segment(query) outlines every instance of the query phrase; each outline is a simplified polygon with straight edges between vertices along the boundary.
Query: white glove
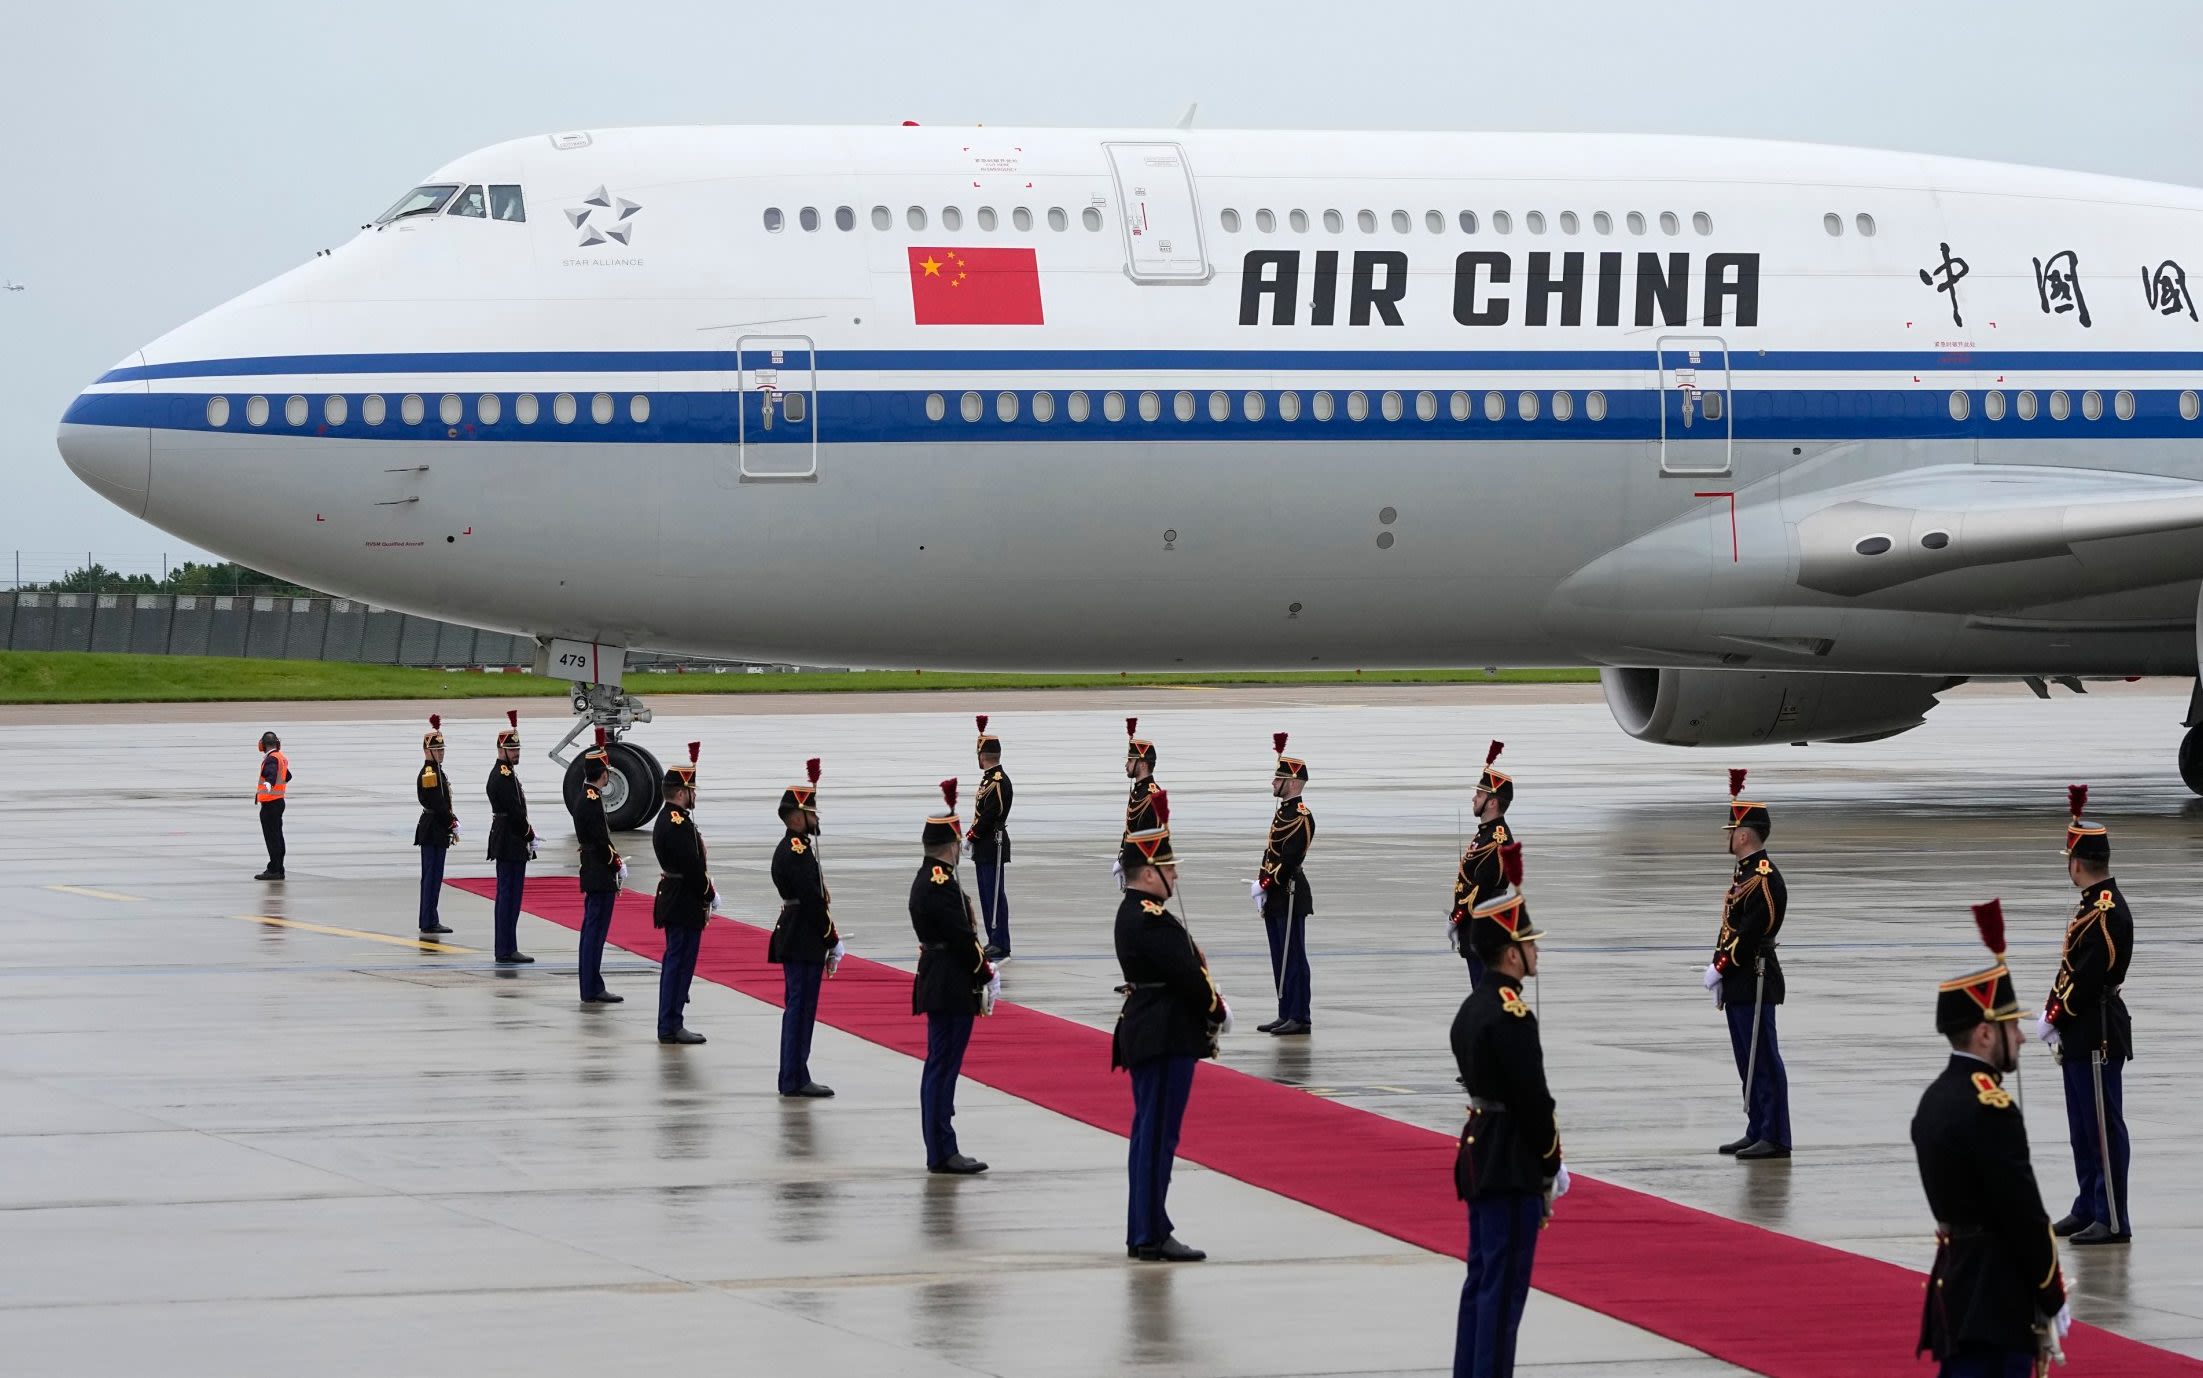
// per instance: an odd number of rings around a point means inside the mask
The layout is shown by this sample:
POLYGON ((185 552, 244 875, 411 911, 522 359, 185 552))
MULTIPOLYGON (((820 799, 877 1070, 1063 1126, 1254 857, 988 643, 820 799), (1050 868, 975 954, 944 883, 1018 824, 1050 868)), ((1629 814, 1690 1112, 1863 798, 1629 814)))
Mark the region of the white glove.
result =
POLYGON ((826 962, 826 975, 830 977, 835 975, 841 962, 846 955, 846 941, 838 936, 836 943, 827 955, 826 962))
POLYGON ((708 900, 707 914, 718 915, 721 911, 721 904, 720 899, 715 889, 708 900))
POLYGON ((1265 908, 1266 892, 1259 879, 1249 881, 1249 891, 1250 897, 1259 914, 1265 908))
POLYGON ((968 857, 973 854, 974 844, 971 836, 968 833, 962 840, 961 846, 962 854, 968 857))
POLYGON ((455 820, 452 825, 450 831, 451 838, 455 843, 461 838, 461 825, 455 820))
POLYGON ((2037 1039, 2049 1048, 2057 1048, 2061 1040, 2061 1035, 2046 1013, 2038 1017, 2035 1030, 2037 1039))
POLYGON ((1564 1162, 1559 1167, 1550 1192, 1550 1199, 1557 1200, 1566 1195, 1572 1184, 1572 1178, 1564 1162))
POLYGON ((1702 980, 1703 987, 1708 990, 1714 990, 1719 989, 1722 983, 1722 974, 1716 965, 1709 963, 1705 969, 1702 980))
POLYGON ((2050 1324, 2057 1338, 2061 1340, 2067 1337, 2073 1324, 2070 1302, 2062 1304, 2057 1314, 2050 1320, 2050 1324))
POLYGON ((1000 997, 1001 983, 999 972, 992 973, 982 992, 981 999, 982 1008, 980 1012, 982 1016, 991 1016, 1000 997))
POLYGON ((1461 937, 1458 922, 1449 915, 1447 922, 1446 934, 1450 950, 1457 955, 1461 952, 1461 937))
POLYGON ((629 877, 629 867, 627 862, 623 857, 618 864, 616 875, 616 882, 621 886, 625 886, 629 877))
POLYGON ((1124 889, 1124 875, 1121 856, 1112 859, 1111 870, 1112 880, 1116 888, 1120 890, 1124 889))
POLYGON ((1219 1002, 1222 1004, 1223 1016, 1219 1028, 1219 1034, 1230 1034, 1234 1028, 1234 1022, 1232 1012, 1228 1002, 1219 1002))

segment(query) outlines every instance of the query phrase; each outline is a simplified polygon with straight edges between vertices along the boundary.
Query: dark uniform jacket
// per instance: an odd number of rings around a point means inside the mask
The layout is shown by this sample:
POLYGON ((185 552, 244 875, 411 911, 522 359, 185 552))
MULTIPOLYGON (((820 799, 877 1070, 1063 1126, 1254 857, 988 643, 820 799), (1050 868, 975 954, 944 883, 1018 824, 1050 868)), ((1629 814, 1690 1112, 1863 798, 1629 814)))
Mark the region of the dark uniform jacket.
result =
POLYGON ((1965 1347, 2032 1353, 2037 1344, 2033 1328, 2037 1318, 2055 1315, 2065 1299, 2056 1243, 2032 1170, 2022 1112, 1988 1063, 1955 1053, 1923 1096, 1910 1128, 1923 1186, 1937 1221, 1938 1245, 1929 1283, 1918 1348, 1942 1359, 1965 1347))
POLYGON ((700 930, 706 926, 715 889, 708 873, 708 852, 690 811, 667 802, 656 819, 653 830, 653 851, 661 871, 653 906, 654 925, 659 928, 700 930))
POLYGON ((1724 902, 1722 920, 1713 961, 1722 978, 1721 987, 1724 1005, 1751 1005, 1759 995, 1758 964, 1764 963, 1764 1002, 1781 1005, 1785 997, 1785 984, 1775 945, 1787 912, 1786 883, 1763 849, 1740 859, 1724 902))
POLYGON ((1473 1101, 1457 1150, 1454 1178, 1458 1197, 1465 1201, 1510 1194, 1541 1194, 1558 1172, 1563 1158, 1553 1100, 1547 1085, 1536 1018, 1522 997, 1520 981, 1489 967, 1484 977, 1462 1004, 1451 1027, 1450 1038, 1459 1073, 1473 1101))
POLYGON ((1128 795, 1124 830, 1126 835, 1143 831, 1150 831, 1159 826, 1155 818, 1151 797, 1157 787, 1156 780, 1152 776, 1133 780, 1128 795))
MULTIPOLYGON (((1459 863, 1450 920, 1455 925, 1466 925, 1476 904, 1482 899, 1499 895, 1506 886, 1499 849, 1513 838, 1503 816, 1480 824, 1459 863)), ((1474 957, 1465 935, 1462 950, 1464 957, 1474 957)))
POLYGON ((771 877, 783 904, 768 944, 768 961, 779 964, 823 962, 839 938, 829 912, 830 900, 810 837, 788 831, 771 858, 771 877))
POLYGON ((1014 797, 1012 782, 1006 772, 999 765, 986 769, 980 779, 974 804, 974 819, 969 833, 974 861, 987 865, 1004 864, 1011 860, 1011 847, 1006 828, 1014 797))
POLYGON ((1312 843, 1315 827, 1312 814, 1302 799, 1281 799, 1271 824, 1268 839, 1258 873, 1264 892, 1263 917, 1280 919, 1288 917, 1302 918, 1313 912, 1312 892, 1301 866, 1312 843))
POLYGON ((416 778, 417 798, 422 812, 415 829, 414 846, 439 849, 449 849, 452 830, 457 824, 448 775, 438 763, 424 759, 416 778))
POLYGON ((1112 1067, 1128 1068, 1170 1056, 1208 1057, 1216 1054, 1216 1028, 1223 1020, 1223 1006, 1202 954, 1183 925, 1162 900, 1139 890, 1124 891, 1115 920, 1114 945, 1124 980, 1125 999, 1112 1038, 1112 1067))
POLYGON ((528 843, 536 836, 528 819, 526 800, 519 776, 511 764, 497 762, 491 769, 486 790, 492 814, 486 859, 493 861, 525 861, 528 856, 528 843))
POLYGON ((2045 1012, 2059 1033, 2063 1050, 2082 1054, 2103 1047, 2112 1061, 2125 1060, 2133 1056, 2131 1018, 2120 991, 2127 974, 2133 947, 2133 919, 2117 884, 2109 878, 2085 888, 2065 935, 2062 959, 2045 1012))
POLYGON ((980 990, 987 982, 987 963, 954 867, 928 858, 920 863, 910 891, 909 914, 921 948, 912 994, 912 1014, 976 1015, 981 1008, 980 990))
MULTIPOLYGON (((570 806, 578 846, 579 888, 584 893, 615 893, 619 887, 617 872, 621 859, 613 845, 599 790, 586 784, 570 806)), ((694 834, 693 824, 688 824, 687 831, 694 834)))

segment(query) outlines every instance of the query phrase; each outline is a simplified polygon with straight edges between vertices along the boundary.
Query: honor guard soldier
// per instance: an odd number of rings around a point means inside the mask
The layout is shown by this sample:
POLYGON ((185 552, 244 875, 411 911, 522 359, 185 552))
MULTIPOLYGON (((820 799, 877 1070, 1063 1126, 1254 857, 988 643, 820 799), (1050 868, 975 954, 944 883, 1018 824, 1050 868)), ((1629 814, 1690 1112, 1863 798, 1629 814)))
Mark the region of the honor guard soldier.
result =
POLYGON ((1013 802, 1012 781, 1000 765, 1001 745, 999 738, 987 732, 988 715, 977 715, 977 757, 981 775, 974 803, 974 819, 969 835, 972 858, 976 864, 979 908, 984 920, 987 958, 991 961, 1005 961, 1011 954, 1010 913, 1004 885, 1004 868, 1011 859, 1011 845, 1006 826, 1013 802))
MULTIPOLYGON (((2045 1371, 2070 1325, 2057 1249, 2032 1169, 2021 1107, 2001 1082, 2019 1067, 2020 1014, 2009 972, 2000 958, 1989 968, 1939 985, 1935 1024, 1953 1048, 1948 1064, 1922 1097, 1910 1127, 1922 1184, 1935 1218, 1937 1247, 1930 1275, 1917 1349, 1939 1360, 1942 1378, 2028 1378, 2045 1371)), ((1995 953, 2003 948, 2001 906, 1993 900, 1974 908, 1984 940, 1995 953)))
POLYGON ((583 898, 583 915, 579 938, 579 981, 582 1004, 623 1003, 624 997, 608 992, 601 975, 603 949, 609 934, 615 901, 625 876, 626 864, 612 843, 601 793, 610 773, 605 729, 596 728, 595 745, 583 755, 585 788, 569 802, 578 848, 579 888, 583 898))
POLYGON ((941 781, 945 808, 925 821, 921 838, 924 853, 911 888, 908 912, 921 949, 912 990, 912 1013, 927 1019, 927 1047, 920 1087, 921 1126, 930 1173, 968 1176, 986 1171, 989 1165, 961 1153, 953 1126, 956 1086, 976 1015, 982 1014, 994 970, 984 953, 972 905, 956 878, 961 828, 955 810, 958 781, 941 781))
POLYGON ((708 868, 708 852, 694 819, 700 742, 689 743, 689 764, 668 769, 663 780, 665 800, 653 829, 653 851, 661 871, 653 906, 653 924, 665 933, 665 951, 661 966, 657 1034, 660 1044, 692 1045, 705 1043, 705 1036, 685 1027, 685 1011, 703 932, 718 899, 708 868))
POLYGON ((1312 891, 1301 869, 1315 831, 1313 816, 1301 796, 1309 775, 1304 761, 1284 755, 1287 733, 1272 734, 1277 760, 1272 783, 1273 795, 1279 800, 1251 894, 1266 927, 1278 1005, 1278 1018, 1257 1028, 1277 1036, 1307 1035, 1312 1029, 1310 971, 1306 951, 1306 926, 1313 912, 1312 891))
POLYGON ((1742 1084, 1748 1123, 1745 1136, 1720 1146, 1719 1152, 1745 1160, 1788 1158, 1792 1152, 1787 1077, 1777 1038, 1776 1009, 1785 1001, 1785 982, 1775 948, 1787 913, 1787 886, 1764 849, 1772 824, 1766 805, 1739 799, 1748 772, 1731 768, 1728 849, 1737 862, 1726 896, 1713 960, 1706 969, 1704 983, 1725 1015, 1742 1084))
POLYGON ((843 949, 830 912, 830 894, 824 882, 815 844, 820 831, 816 794, 821 770, 820 758, 811 758, 806 765, 807 783, 785 789, 778 809, 786 831, 771 860, 771 877, 783 904, 768 943, 768 960, 784 968, 784 1005, 781 1032, 778 1090, 783 1097, 828 1098, 836 1093, 811 1078, 808 1064, 823 979, 837 963, 843 949))
POLYGON ((1473 945, 1465 940, 1463 926, 1481 899, 1498 893, 1504 885, 1499 852, 1514 837, 1504 817, 1513 797, 1512 777, 1496 770, 1494 764, 1505 743, 1493 739, 1470 805, 1478 827, 1460 860, 1454 892, 1454 906, 1448 920, 1449 944, 1466 959, 1471 989, 1481 982, 1483 967, 1473 945))
POLYGON ((520 740, 517 728, 517 710, 507 710, 509 726, 497 735, 497 759, 488 778, 486 790, 492 814, 486 859, 496 863, 496 888, 494 906, 494 954, 498 964, 527 964, 535 960, 517 950, 517 923, 522 904, 526 867, 536 854, 536 835, 528 819, 526 799, 517 770, 520 754, 520 740))
POLYGON ((1545 1072, 1536 1016, 1522 996, 1522 980, 1538 974, 1538 941, 1545 935, 1531 921, 1521 890, 1520 848, 1509 842, 1501 847, 1504 887, 1480 900, 1465 922, 1464 942, 1477 949, 1484 973, 1455 1016, 1449 1038, 1460 1076, 1470 1095, 1468 1115, 1458 1144, 1454 1171, 1457 1196, 1467 1204, 1469 1231, 1467 1270, 1459 1304, 1454 1369, 1455 1378, 1504 1378, 1514 1372, 1517 1333, 1527 1301, 1538 1234, 1570 1185, 1545 1072))
POLYGON ((455 814, 449 779, 442 768, 447 744, 440 730, 440 715, 430 715, 431 730, 423 737, 424 760, 417 774, 416 791, 421 813, 416 825, 414 844, 420 851, 421 868, 418 921, 419 932, 425 936, 448 934, 453 930, 441 923, 439 905, 448 852, 457 840, 460 826, 455 814))
POLYGON ((2123 1116, 2123 1064, 2132 1058, 2132 1020, 2121 993, 2133 950, 2133 918, 2111 873, 2108 829, 2083 819, 2088 786, 2069 786, 2070 823, 2065 846, 2070 881, 2081 891, 2078 907, 2065 932, 2060 966, 2039 1025, 2041 1035, 2060 1060, 2078 1191, 2070 1212, 2056 1224, 2056 1233, 2079 1247, 2129 1242, 2133 1226, 2127 1188, 2130 1142, 2123 1116))
POLYGON ((1121 843, 1119 860, 1124 888, 1114 925, 1114 947, 1122 973, 1124 1002, 1112 1035, 1112 1067, 1129 1070, 1135 1102, 1128 1158, 1128 1257, 1153 1262, 1190 1262, 1204 1260, 1206 1253, 1178 1242, 1165 1205, 1171 1172, 1198 1060, 1216 1055, 1219 1035, 1230 1028, 1230 1011, 1209 973, 1203 954, 1167 903, 1176 890, 1177 870, 1169 839, 1167 795, 1157 788, 1144 800, 1157 826, 1131 834, 1121 843))
POLYGON ((283 829, 287 785, 293 779, 277 733, 264 730, 257 747, 263 754, 256 781, 255 800, 268 859, 266 868, 253 878, 257 880, 285 880, 285 861, 287 850, 283 829))

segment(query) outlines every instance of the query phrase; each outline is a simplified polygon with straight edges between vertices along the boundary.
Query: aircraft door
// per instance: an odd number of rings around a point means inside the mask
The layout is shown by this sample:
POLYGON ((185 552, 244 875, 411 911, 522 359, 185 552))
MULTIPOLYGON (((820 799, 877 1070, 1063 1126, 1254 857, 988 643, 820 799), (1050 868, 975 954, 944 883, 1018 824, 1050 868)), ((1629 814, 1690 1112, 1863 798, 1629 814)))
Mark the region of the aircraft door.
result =
POLYGON ((731 400, 736 419, 735 476, 738 482, 815 480, 819 472, 816 409, 817 377, 814 346, 810 337, 791 335, 745 335, 736 340, 736 393, 731 400))
POLYGON ((1197 189, 1182 147, 1174 143, 1105 142, 1104 149, 1110 161, 1125 241, 1127 274, 1138 283, 1201 283, 1213 275, 1205 256, 1197 189))
POLYGON ((1660 401, 1660 472, 1667 475, 1708 477, 1728 474, 1732 463, 1733 431, 1728 350, 1721 337, 1669 335, 1656 340, 1656 354, 1660 401))

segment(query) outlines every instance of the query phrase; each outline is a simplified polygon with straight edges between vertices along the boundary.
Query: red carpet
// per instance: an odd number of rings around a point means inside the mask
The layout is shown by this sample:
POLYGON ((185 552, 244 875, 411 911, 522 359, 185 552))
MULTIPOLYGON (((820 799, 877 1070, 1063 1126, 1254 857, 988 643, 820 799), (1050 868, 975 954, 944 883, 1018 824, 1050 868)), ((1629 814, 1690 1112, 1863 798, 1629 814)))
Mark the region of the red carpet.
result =
MULTIPOLYGON (((1579 1176, 1538 1248, 1535 1288, 1773 1378, 1834 1378, 1928 1372, 1933 1366, 1912 1356, 1924 1280, 1921 1274, 1579 1176), (1760 1285, 1749 1305, 1721 1305, 1714 1296, 1750 1279, 1760 1285)), ((1465 1258, 1466 1210, 1452 1197, 1453 1138, 1207 1063, 1200 1066, 1179 1157, 1437 1253, 1465 1258)), ((1110 1071, 1106 1032, 1005 1002, 974 1033, 964 1077, 1121 1136, 1129 1132, 1131 1097, 1125 1078, 1110 1071)), ((820 1000, 822 1023, 915 1058, 924 1056, 925 1023, 909 1013, 910 975, 892 967, 852 957, 820 1000)), ((765 961, 766 930, 721 920, 706 933, 697 975, 773 1005, 781 1002, 781 972, 765 961)), ((2099 1329, 2077 1325, 2066 1346, 2072 1373, 2084 1378, 2203 1374, 2203 1364, 2099 1329)), ((621 894, 610 942, 653 961, 663 954, 647 895, 621 894)), ((580 927, 580 896, 571 877, 529 882, 526 911, 573 929, 580 927)), ((473 894, 494 895, 494 880, 453 881, 473 894)), ((1100 1243, 1114 1243, 1115 1219, 1097 1223, 1100 1243)), ((1929 1227, 1922 1219, 1922 1255, 1929 1253, 1929 1227)))

